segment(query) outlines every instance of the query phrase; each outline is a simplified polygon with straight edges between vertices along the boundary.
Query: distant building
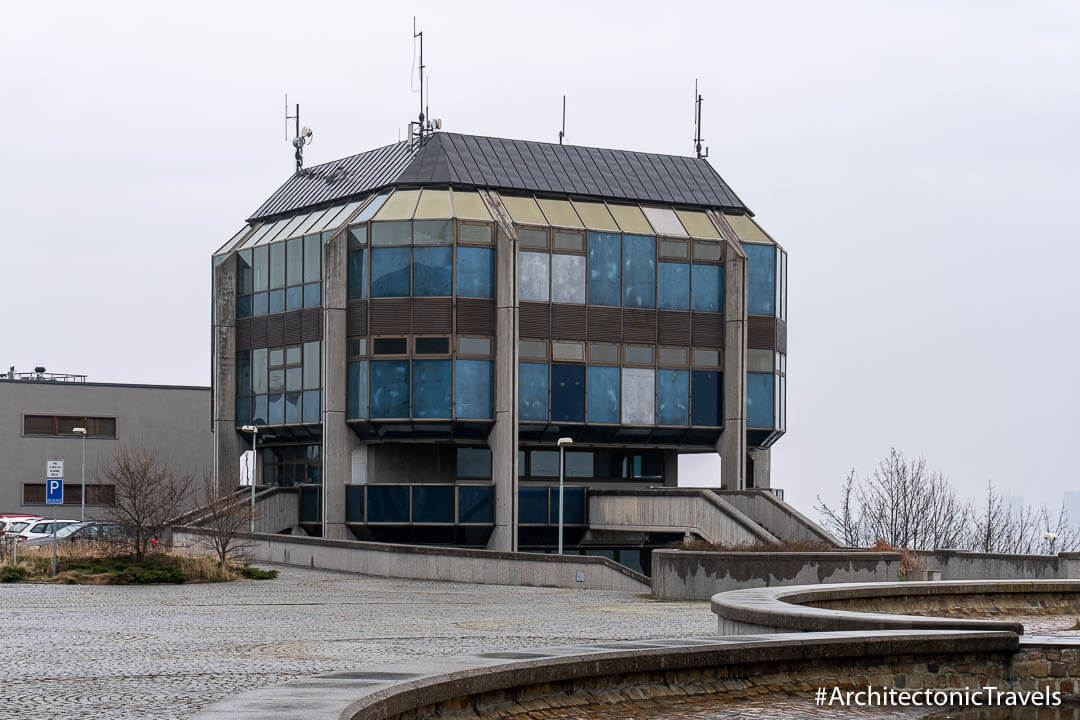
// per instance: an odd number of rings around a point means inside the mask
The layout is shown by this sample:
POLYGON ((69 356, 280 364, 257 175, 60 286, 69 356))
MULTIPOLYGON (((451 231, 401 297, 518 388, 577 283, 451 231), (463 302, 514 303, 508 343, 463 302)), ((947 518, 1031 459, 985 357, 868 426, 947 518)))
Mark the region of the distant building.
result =
POLYGON ((247 224, 214 255, 213 375, 216 464, 228 484, 256 426, 262 484, 299 486, 304 527, 327 537, 483 545, 497 549, 550 549, 555 543, 559 437, 574 440, 567 453, 565 522, 574 527, 571 544, 584 535, 586 489, 675 486, 679 453, 719 453, 724 489, 770 487, 770 448, 786 431, 787 255, 705 159, 436 133, 416 143, 402 142, 295 173, 248 220, 247 224))
POLYGON ((0 377, 0 511, 52 515, 52 506, 45 504, 45 470, 47 460, 64 460, 64 505, 56 507, 58 518, 79 519, 82 487, 82 436, 74 432, 75 428, 86 428, 86 514, 89 519, 102 519, 115 494, 111 485, 97 481, 96 472, 108 462, 119 445, 126 442, 157 450, 180 472, 209 473, 212 469, 212 437, 209 424, 210 388, 85 382, 85 376, 37 372, 16 374, 13 369, 0 377))

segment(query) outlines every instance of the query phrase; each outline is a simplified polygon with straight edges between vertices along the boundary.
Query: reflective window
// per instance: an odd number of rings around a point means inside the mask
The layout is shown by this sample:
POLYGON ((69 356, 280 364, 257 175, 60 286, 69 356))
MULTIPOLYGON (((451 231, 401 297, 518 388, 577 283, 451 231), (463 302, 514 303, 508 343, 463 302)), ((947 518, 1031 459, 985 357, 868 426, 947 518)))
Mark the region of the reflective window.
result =
POLYGON ((588 237, 588 303, 598 305, 619 306, 621 291, 621 237, 617 234, 589 232, 588 237))
POLYGON ((492 486, 458 486, 458 522, 464 524, 471 523, 490 524, 494 523, 494 491, 492 486))
POLYGON ((696 311, 711 312, 722 312, 722 291, 723 287, 721 271, 722 266, 693 264, 692 269, 692 309, 696 311))
POLYGON ((302 418, 301 413, 301 392, 287 392, 285 395, 285 423, 292 424, 300 423, 302 418))
POLYGON ((252 396, 251 424, 256 425, 265 425, 268 421, 268 396, 264 394, 252 396))
POLYGON ((414 360, 412 364, 412 415, 417 418, 450 418, 452 409, 453 368, 450 359, 440 360, 414 360))
POLYGON ((285 420, 285 407, 284 394, 269 394, 269 406, 267 423, 273 425, 284 424, 285 420))
POLYGON ((487 419, 493 417, 493 365, 491 361, 457 359, 456 363, 455 384, 455 413, 458 418, 479 419, 487 419))
POLYGON ((606 344, 592 343, 589 346, 589 362, 619 363, 619 346, 606 344))
POLYGON ((458 353, 465 355, 491 355, 491 338, 480 338, 460 337, 458 340, 458 353))
POLYGON ((371 362, 370 395, 370 414, 372 418, 409 418, 409 361, 405 359, 375 360, 371 362))
POLYGON ((269 309, 268 296, 268 292, 262 292, 251 295, 251 312, 252 316, 257 316, 266 315, 269 309))
POLYGON ((548 417, 548 366, 544 364, 521 362, 519 366, 519 416, 522 421, 533 420, 546 421, 548 417))
POLYGON ((252 389, 254 394, 262 394, 267 392, 268 388, 267 372, 268 352, 266 348, 261 348, 252 350, 252 357, 251 374, 252 389))
POLYGON ((490 248, 466 247, 457 247, 457 295, 465 297, 488 298, 494 297, 494 251, 490 248))
POLYGON ((659 297, 659 308, 671 310, 690 310, 690 265, 683 263, 660 262, 658 275, 659 297))
POLYGON ((390 485, 368 484, 367 489, 367 522, 372 523, 408 523, 410 516, 410 485, 390 485))
POLYGON ((547 248, 548 244, 548 231, 529 228, 517 228, 519 246, 534 248, 547 248))
POLYGON ((674 370, 662 369, 657 371, 656 399, 656 416, 657 424, 664 425, 685 425, 689 424, 690 373, 686 370, 674 370))
POLYGON ((720 365, 720 350, 693 349, 693 364, 696 366, 704 366, 715 367, 720 365))
POLYGON ((660 255, 665 257, 688 258, 688 253, 687 242, 683 240, 660 239, 660 255))
POLYGON ((466 223, 459 223, 458 228, 459 242, 466 243, 479 243, 490 244, 492 241, 492 229, 490 225, 478 225, 466 223))
POLYGON ((252 250, 244 250, 237 253, 237 295, 246 295, 252 292, 253 273, 252 264, 252 250))
POLYGON ((699 426, 719 426, 723 424, 721 415, 722 403, 722 375, 717 371, 693 370, 691 387, 692 395, 691 401, 692 417, 691 424, 699 426))
POLYGON ((593 476, 593 464, 594 457, 592 452, 572 451, 566 451, 564 461, 564 472, 566 477, 581 478, 588 478, 593 476))
POLYGON ((304 307, 312 307, 320 305, 322 301, 321 294, 322 283, 310 283, 303 286, 304 302, 304 307))
POLYGON ((554 233, 554 248, 560 250, 573 250, 580 251, 584 249, 584 237, 582 233, 561 231, 556 230, 554 233))
POLYGON ((286 310, 295 310, 303 307, 303 287, 300 286, 286 288, 286 304, 285 306, 286 310))
POLYGON ((546 360, 547 358, 547 343, 543 341, 537 341, 521 340, 519 343, 519 357, 546 360))
POLYGON ((556 422, 584 422, 585 416, 585 366, 577 364, 562 364, 557 363, 551 365, 551 421, 556 422))
POLYGON ((444 247, 418 247, 413 249, 413 296, 452 296, 452 259, 453 247, 444 247))
POLYGON ((377 248, 372 250, 371 279, 371 297, 404 297, 409 295, 409 276, 410 248, 377 248))
POLYGON ((237 353, 236 366, 237 395, 247 395, 251 394, 251 351, 241 351, 237 353))
POLYGON ((558 342, 552 342, 552 359, 558 361, 584 361, 584 348, 582 343, 558 342))
POLYGON ((319 282, 321 279, 321 243, 318 236, 313 235, 304 238, 303 279, 304 283, 319 282))
POLYGON ((518 504, 519 524, 546 524, 548 520, 548 489, 544 487, 535 487, 521 486, 518 491, 518 504))
POLYGON ((412 240, 412 224, 407 221, 397 221, 393 222, 375 222, 370 224, 371 240, 373 246, 398 246, 409 245, 412 240))
POLYGON ((694 256, 695 260, 713 261, 722 261, 723 246, 721 244, 696 241, 694 243, 694 256))
POLYGON ((547 253, 527 252, 520 252, 519 257, 519 296, 521 300, 545 302, 549 300, 549 261, 551 256, 547 253))
POLYGON ((626 363, 645 364, 653 364, 653 346, 635 346, 627 345, 624 350, 626 363))
POLYGON ((492 454, 490 448, 476 448, 458 447, 457 452, 457 478, 477 478, 486 479, 492 477, 491 465, 492 461, 492 454))
POLYGON ((304 343, 303 348, 303 388, 307 390, 320 388, 321 343, 320 340, 304 343))
POLYGON ((285 311, 285 289, 279 289, 277 290, 271 290, 269 294, 269 313, 277 313, 285 311))
POLYGON ((658 234, 685 237, 687 234, 682 224, 672 209, 668 208, 642 207, 642 209, 652 226, 658 234))
POLYGON ((303 423, 316 423, 320 422, 321 405, 321 392, 317 390, 303 391, 303 423))
POLYGON ((585 304, 586 258, 580 255, 557 254, 551 255, 551 298, 553 302, 585 304))
POLYGON ((554 450, 535 450, 530 452, 530 476, 535 477, 558 477, 559 473, 559 452, 554 450))
POLYGON ((748 372, 757 372, 770 373, 774 371, 774 350, 750 349, 746 350, 746 368, 748 372))
POLYGON ((621 404, 621 419, 624 424, 651 425, 655 424, 655 371, 647 368, 622 368, 621 404))
POLYGON ((302 284, 303 280, 303 259, 304 255, 302 238, 295 238, 286 242, 286 285, 291 286, 302 284))
POLYGON ((449 338, 445 337, 417 337, 415 340, 415 354, 449 354, 449 338))
POLYGON ((429 523, 450 524, 454 522, 454 487, 450 485, 438 486, 412 485, 412 522, 417 523, 429 523))
POLYGON ((401 337, 399 338, 375 338, 373 341, 373 354, 378 355, 389 355, 406 354, 408 351, 408 343, 406 338, 401 337))
POLYGON ((285 287, 285 268, 286 250, 285 243, 276 243, 269 246, 270 258, 269 262, 270 266, 270 289, 281 288, 285 287))
POLYGON ((625 235, 623 242, 623 305, 629 307, 641 307, 652 308, 656 306, 656 255, 655 238, 647 236, 625 235))
POLYGON ((248 295, 236 297, 236 317, 240 319, 248 317, 252 315, 252 296, 248 295))
POLYGON ((770 373, 747 373, 747 386, 746 390, 747 404, 747 426, 753 428, 772 428, 774 424, 774 386, 775 376, 770 373))
POLYGON ((363 248, 349 251, 348 256, 348 299, 361 299, 367 297, 367 284, 365 272, 366 258, 367 250, 363 248))
POLYGON ((418 245, 450 245, 453 241, 453 220, 431 220, 429 221, 415 221, 413 225, 413 244, 418 245))
POLYGON ((365 246, 367 243, 367 235, 368 225, 352 226, 349 231, 349 247, 356 247, 365 246))
POLYGON ((346 419, 365 419, 368 415, 368 360, 348 362, 347 367, 347 382, 346 419))
POLYGON ((743 247, 748 257, 748 293, 748 314, 773 315, 775 311, 775 258, 776 254, 775 247, 771 245, 744 244, 743 247))
POLYGON ((686 366, 688 351, 684 348, 675 348, 663 347, 659 349, 659 363, 665 365, 686 366))
POLYGON ((619 423, 620 377, 619 367, 588 366, 587 371, 587 420, 591 423, 619 423))

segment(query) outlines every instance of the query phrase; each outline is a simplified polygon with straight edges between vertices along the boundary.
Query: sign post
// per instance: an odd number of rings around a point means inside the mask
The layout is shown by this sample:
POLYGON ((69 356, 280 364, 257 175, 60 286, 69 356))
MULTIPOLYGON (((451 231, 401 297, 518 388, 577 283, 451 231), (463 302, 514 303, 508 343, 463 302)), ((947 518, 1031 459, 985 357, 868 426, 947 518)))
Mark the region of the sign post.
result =
POLYGON ((46 466, 46 504, 53 506, 52 541, 52 576, 55 577, 57 571, 56 516, 56 505, 62 505, 64 485, 63 480, 64 460, 48 460, 46 466))

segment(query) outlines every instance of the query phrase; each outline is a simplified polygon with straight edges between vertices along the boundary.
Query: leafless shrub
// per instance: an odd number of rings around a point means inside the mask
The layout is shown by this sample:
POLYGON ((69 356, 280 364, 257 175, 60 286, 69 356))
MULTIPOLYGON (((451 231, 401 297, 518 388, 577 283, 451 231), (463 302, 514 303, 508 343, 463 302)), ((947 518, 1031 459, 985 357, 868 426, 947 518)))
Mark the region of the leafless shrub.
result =
POLYGON ((240 557, 243 551, 250 543, 243 535, 249 531, 254 515, 247 494, 233 492, 224 488, 209 475, 203 475, 198 501, 200 506, 198 526, 206 530, 208 534, 198 536, 201 544, 216 557, 222 569, 240 557))

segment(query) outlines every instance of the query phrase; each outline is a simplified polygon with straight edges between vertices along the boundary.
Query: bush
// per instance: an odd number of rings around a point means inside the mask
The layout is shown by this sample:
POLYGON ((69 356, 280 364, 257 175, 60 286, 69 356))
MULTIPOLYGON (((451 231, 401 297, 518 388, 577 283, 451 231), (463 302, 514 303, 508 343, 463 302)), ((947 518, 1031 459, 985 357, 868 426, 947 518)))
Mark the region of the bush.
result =
POLYGON ((241 575, 245 578, 255 580, 264 580, 277 578, 278 574, 278 570, 274 569, 268 570, 258 568, 244 565, 240 570, 241 575))
POLYGON ((29 572, 24 568, 20 566, 5 566, 0 571, 0 582, 5 583, 9 583, 20 582, 24 580, 29 576, 29 572))

